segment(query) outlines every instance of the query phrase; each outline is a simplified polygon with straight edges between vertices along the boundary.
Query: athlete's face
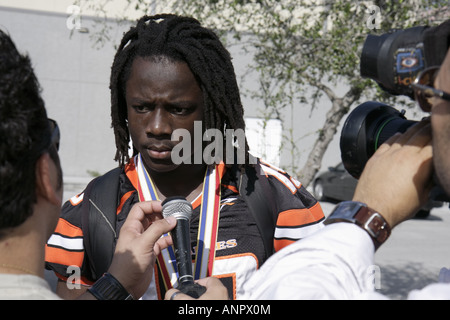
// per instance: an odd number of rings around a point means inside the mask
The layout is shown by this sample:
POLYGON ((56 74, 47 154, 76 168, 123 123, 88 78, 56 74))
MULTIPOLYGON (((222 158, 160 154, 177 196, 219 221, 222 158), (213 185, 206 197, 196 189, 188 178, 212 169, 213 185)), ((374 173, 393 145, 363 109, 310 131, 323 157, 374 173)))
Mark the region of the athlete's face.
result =
POLYGON ((126 97, 129 131, 135 148, 140 152, 147 169, 159 172, 169 172, 178 167, 171 161, 171 151, 178 142, 171 141, 171 136, 174 130, 183 128, 189 131, 193 140, 194 134, 194 121, 203 121, 203 98, 202 91, 187 64, 183 62, 173 62, 164 57, 160 58, 146 59, 137 56, 133 63, 129 78, 126 84, 126 97))

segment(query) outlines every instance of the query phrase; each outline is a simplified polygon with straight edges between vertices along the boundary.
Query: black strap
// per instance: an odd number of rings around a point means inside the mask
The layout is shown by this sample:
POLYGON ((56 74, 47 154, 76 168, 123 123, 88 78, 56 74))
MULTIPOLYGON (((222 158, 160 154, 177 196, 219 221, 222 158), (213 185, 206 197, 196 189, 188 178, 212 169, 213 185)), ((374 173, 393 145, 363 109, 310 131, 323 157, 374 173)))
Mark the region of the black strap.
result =
POLYGON ((101 277, 108 269, 111 263, 115 248, 117 238, 116 229, 116 212, 119 201, 119 176, 121 172, 121 168, 115 168, 104 175, 96 178, 89 183, 84 192, 82 212, 82 226, 85 251, 88 257, 89 268, 94 281, 101 277))
POLYGON ((245 174, 239 174, 238 186, 240 194, 245 200, 249 209, 253 216, 262 237, 266 255, 266 259, 272 255, 274 251, 273 240, 274 242, 274 234, 278 212, 269 183, 267 178, 262 170, 259 159, 258 158, 255 166, 245 166, 245 174))

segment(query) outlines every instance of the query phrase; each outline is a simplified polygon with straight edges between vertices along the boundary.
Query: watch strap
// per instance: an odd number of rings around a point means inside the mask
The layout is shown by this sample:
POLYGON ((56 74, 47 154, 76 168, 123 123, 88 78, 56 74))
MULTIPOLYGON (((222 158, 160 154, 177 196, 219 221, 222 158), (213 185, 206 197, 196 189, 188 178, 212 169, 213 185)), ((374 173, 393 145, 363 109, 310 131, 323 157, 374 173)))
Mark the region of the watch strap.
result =
POLYGON ((133 296, 128 292, 116 278, 109 273, 105 273, 102 277, 95 282, 88 290, 91 294, 99 300, 134 300, 133 296))
POLYGON ((342 222, 354 223, 366 231, 373 241, 376 250, 379 246, 385 242, 390 235, 391 229, 389 225, 382 215, 370 208, 364 203, 352 201, 345 201, 340 203, 325 221, 326 225, 331 223, 342 222), (349 205, 349 204, 356 205, 357 211, 355 211, 349 216, 346 214, 342 215, 340 211, 349 205))
POLYGON ((382 244, 387 240, 391 233, 391 229, 389 225, 385 219, 379 213, 372 209, 366 206, 361 208, 357 213, 354 218, 357 225, 364 229, 371 237, 373 241, 375 246, 375 251, 382 244))

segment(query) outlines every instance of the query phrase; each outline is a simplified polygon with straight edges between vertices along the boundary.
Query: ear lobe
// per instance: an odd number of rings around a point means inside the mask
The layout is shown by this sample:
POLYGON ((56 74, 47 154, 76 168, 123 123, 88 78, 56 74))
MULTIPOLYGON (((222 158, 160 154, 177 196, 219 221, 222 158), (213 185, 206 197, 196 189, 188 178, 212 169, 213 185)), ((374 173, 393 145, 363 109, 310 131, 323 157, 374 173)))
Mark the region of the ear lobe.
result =
POLYGON ((58 195, 57 185, 56 180, 56 173, 55 166, 48 153, 43 153, 39 158, 36 163, 36 193, 37 197, 41 197, 45 199, 53 204, 58 205, 60 201, 58 195))

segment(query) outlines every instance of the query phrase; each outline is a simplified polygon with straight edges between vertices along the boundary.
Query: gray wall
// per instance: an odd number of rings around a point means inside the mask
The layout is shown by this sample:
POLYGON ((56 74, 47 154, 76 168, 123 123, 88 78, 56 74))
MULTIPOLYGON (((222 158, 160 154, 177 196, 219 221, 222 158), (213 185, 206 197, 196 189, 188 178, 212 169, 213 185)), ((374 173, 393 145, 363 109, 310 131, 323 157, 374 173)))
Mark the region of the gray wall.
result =
MULTIPOLYGON (((115 149, 113 132, 110 125, 109 80, 110 69, 115 51, 113 45, 119 41, 124 30, 118 30, 114 33, 115 39, 100 49, 95 49, 88 33, 79 33, 75 29, 71 37, 71 32, 66 25, 67 15, 44 12, 13 9, 0 7, 0 28, 8 32, 21 52, 27 52, 31 59, 43 90, 42 94, 47 108, 48 116, 56 120, 60 126, 61 134, 60 154, 67 191, 72 194, 73 184, 78 183, 75 189, 81 188, 91 177, 88 171, 103 173, 117 165, 114 160, 115 149)), ((82 26, 92 29, 92 19, 83 17, 82 26)))

